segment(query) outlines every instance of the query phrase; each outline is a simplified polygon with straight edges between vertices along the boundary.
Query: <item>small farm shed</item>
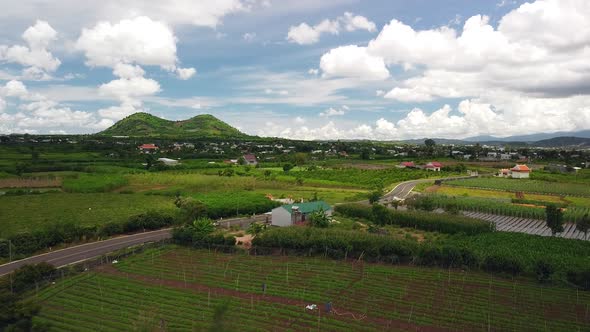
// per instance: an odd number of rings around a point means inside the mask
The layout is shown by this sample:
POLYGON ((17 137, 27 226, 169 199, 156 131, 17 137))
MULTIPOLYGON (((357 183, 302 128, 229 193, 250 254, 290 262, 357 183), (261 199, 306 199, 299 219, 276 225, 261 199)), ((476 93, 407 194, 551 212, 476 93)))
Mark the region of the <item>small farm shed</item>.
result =
POLYGON ((166 158, 158 158, 158 161, 161 162, 167 166, 175 166, 179 164, 179 161, 174 159, 166 158))
POLYGON ((322 210, 326 214, 331 216, 333 211, 332 207, 324 201, 313 201, 315 202, 298 203, 280 206, 272 210, 272 220, 271 224, 274 226, 278 226, 283 227, 290 226, 307 221, 311 213, 322 210))

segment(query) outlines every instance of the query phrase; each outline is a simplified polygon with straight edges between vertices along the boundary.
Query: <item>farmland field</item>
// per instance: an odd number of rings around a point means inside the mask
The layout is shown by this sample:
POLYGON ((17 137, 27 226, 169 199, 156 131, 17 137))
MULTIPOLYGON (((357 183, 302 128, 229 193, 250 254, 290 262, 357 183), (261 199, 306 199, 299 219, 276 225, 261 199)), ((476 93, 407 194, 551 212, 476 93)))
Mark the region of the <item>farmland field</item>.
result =
POLYGON ((20 232, 33 230, 48 224, 63 222, 70 222, 81 225, 100 225, 110 222, 122 221, 133 215, 152 210, 169 210, 174 209, 173 198, 161 196, 103 193, 82 194, 74 193, 49 193, 45 194, 17 196, 0 196, 0 238, 20 232))
POLYGON ((334 330, 345 331, 374 330, 464 330, 475 331, 504 330, 529 331, 537 330, 560 331, 579 331, 590 325, 590 294, 556 286, 543 286, 525 278, 508 279, 493 275, 457 270, 448 270, 328 260, 329 259, 276 256, 250 256, 240 253, 228 254, 166 246, 123 259, 117 264, 103 266, 75 277, 61 280, 39 292, 36 298, 43 308, 35 320, 50 323, 54 331, 80 331, 79 321, 84 321, 87 330, 115 331, 136 329, 151 330, 164 327, 170 330, 195 330, 214 329, 221 319, 229 330, 334 330), (304 310, 306 304, 317 304, 320 310, 304 310), (333 313, 326 312, 326 302, 331 302, 333 313))
MULTIPOLYGON (((546 219, 544 206, 525 204, 512 204, 510 199, 493 198, 460 196, 455 196, 437 195, 429 194, 423 197, 432 202, 433 206, 445 209, 452 205, 457 206, 460 210, 481 212, 499 215, 536 219, 546 219)), ((568 222, 575 222, 581 219, 585 215, 590 213, 590 207, 586 206, 568 206, 563 213, 563 219, 568 222)), ((541 202, 540 204, 547 204, 541 202)))
POLYGON ((590 196, 590 187, 585 184, 576 183, 554 182, 534 180, 524 179, 487 178, 472 178, 470 179, 464 179, 445 182, 446 185, 450 185, 464 187, 469 187, 487 189, 503 190, 512 192, 519 191, 535 193, 582 196, 590 196))

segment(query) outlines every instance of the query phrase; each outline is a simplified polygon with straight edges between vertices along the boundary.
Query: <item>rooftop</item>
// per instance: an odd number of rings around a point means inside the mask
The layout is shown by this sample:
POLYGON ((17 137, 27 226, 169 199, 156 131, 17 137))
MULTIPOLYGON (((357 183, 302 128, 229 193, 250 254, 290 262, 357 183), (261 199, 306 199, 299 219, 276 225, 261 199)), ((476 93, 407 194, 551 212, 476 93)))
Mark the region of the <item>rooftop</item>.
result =
POLYGON ((309 213, 320 210, 321 209, 325 211, 331 210, 332 209, 330 205, 323 201, 313 201, 315 202, 298 203, 286 205, 283 205, 282 208, 286 209, 291 215, 293 212, 293 207, 298 207, 300 212, 303 213, 309 213))

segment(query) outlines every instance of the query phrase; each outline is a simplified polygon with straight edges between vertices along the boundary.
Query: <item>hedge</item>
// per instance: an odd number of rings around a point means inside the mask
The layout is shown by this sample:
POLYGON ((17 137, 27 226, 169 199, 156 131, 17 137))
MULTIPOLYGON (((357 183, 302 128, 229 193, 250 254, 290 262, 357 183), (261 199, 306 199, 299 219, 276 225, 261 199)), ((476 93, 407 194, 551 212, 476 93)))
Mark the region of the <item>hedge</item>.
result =
POLYGON ((365 219, 369 220, 379 225, 397 225, 403 227, 409 227, 426 231, 434 231, 449 234, 463 233, 473 235, 493 231, 495 227, 494 223, 471 218, 465 216, 449 214, 439 214, 417 211, 412 211, 404 212, 388 209, 381 205, 374 205, 371 207, 359 204, 345 204, 336 206, 335 211, 346 216, 365 219))

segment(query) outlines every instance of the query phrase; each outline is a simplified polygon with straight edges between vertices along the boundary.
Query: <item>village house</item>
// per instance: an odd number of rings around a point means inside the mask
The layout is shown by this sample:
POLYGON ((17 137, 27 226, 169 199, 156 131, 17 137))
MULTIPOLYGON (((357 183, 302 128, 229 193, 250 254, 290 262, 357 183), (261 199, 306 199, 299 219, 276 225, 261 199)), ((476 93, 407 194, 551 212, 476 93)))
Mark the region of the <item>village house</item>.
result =
POLYGON ((435 161, 427 163, 424 167, 424 169, 431 171, 435 171, 440 172, 443 165, 439 162, 438 162, 435 161))
POLYGON ((159 147, 154 144, 144 144, 138 147, 140 153, 147 154, 151 154, 156 153, 159 149, 159 147))
POLYGON ((401 168, 416 168, 416 166, 414 162, 402 162, 396 167, 401 168))
POLYGON ((272 210, 272 218, 271 225, 276 226, 283 227, 302 224, 309 220, 309 216, 316 211, 324 211, 325 215, 331 216, 333 211, 331 206, 323 201, 313 201, 315 202, 298 203, 280 206, 272 210))
POLYGON ((258 163, 257 157, 255 155, 251 154, 247 154, 243 156, 243 160, 244 159, 246 165, 251 165, 256 166, 258 163))
POLYGON ((523 178, 529 178, 532 170, 526 165, 522 164, 523 165, 517 165, 510 169, 501 169, 499 172, 498 176, 508 178, 522 179, 523 178))

